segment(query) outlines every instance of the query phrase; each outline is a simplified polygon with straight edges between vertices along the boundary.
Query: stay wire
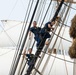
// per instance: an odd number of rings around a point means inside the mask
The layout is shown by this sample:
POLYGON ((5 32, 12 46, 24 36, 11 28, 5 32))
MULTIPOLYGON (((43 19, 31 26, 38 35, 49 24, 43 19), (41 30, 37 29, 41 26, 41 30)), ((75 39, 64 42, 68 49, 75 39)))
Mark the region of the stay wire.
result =
POLYGON ((68 60, 57 57, 58 56, 51 55, 43 51, 42 52, 44 53, 51 56, 63 61, 66 61, 67 62, 76 64, 76 63, 68 60))
POLYGON ((43 8, 44 10, 43 3, 45 2, 47 1, 44 0, 45 1, 43 2, 43 0, 41 0, 40 0, 37 11, 36 10, 35 20, 38 22, 40 15, 42 11, 43 8))
POLYGON ((69 40, 64 38, 65 37, 62 37, 55 33, 51 31, 52 33, 61 38, 71 43, 73 42, 69 40))
MULTIPOLYGON (((63 1, 61 2, 59 8, 57 10, 54 16, 56 18, 55 16, 57 15, 61 7, 60 6, 62 6, 62 5, 64 1, 65 0, 61 0, 63 1)), ((44 36, 45 38, 46 33, 44 36)), ((49 5, 49 7, 50 7, 50 6, 49 5)), ((42 42, 42 41, 41 40, 41 42, 42 42)), ((40 42, 40 44, 41 44, 41 43, 40 42)), ((40 45, 39 46, 40 48, 40 45)))
MULTIPOLYGON (((57 54, 55 54, 54 61, 53 59, 52 65, 48 74, 49 75, 50 75, 50 73, 54 64, 56 58, 55 58, 57 54)), ((57 49, 55 50, 59 50, 59 49, 61 42, 61 38, 57 49)), ((64 30, 63 32, 62 36, 63 38, 64 30)))
MULTIPOLYGON (((62 34, 62 38, 63 37, 65 29, 65 26, 62 34)), ((62 44, 62 39, 60 39, 60 41, 59 45, 60 47, 61 42, 62 44)), ((66 69, 67 75, 68 75, 67 66, 66 69)), ((62 50, 63 55, 64 55, 63 50, 64 51, 62 48, 63 52, 62 50)), ((64 56, 64 60, 65 60, 65 56, 64 56)), ((66 66, 66 61, 65 64, 66 66)), ((58 48, 59 49, 59 46, 58 48)), ((56 55, 55 54, 55 56, 56 56, 56 55)))
MULTIPOLYGON (((38 63, 36 67, 36 69, 38 69, 43 59, 44 55, 43 53, 41 56, 41 58, 38 63)), ((36 70, 35 73, 32 74, 35 75, 36 74, 36 70)), ((45 48, 44 51, 46 50, 45 48)))
MULTIPOLYGON (((28 73, 26 73, 30 75, 31 72, 36 62, 37 58, 37 55, 38 57, 41 52, 41 50, 39 48, 42 43, 45 39, 43 39, 40 43, 38 48, 35 54, 35 56, 32 60, 31 62, 33 62, 33 65, 30 65, 28 69, 29 70, 30 69, 29 73, 27 70, 28 73)), ((65 0, 62 0, 59 6, 59 7, 56 12, 53 18, 53 20, 55 20, 61 8, 64 1, 65 0)), ((44 36, 45 36, 45 35, 44 34, 44 36)))
MULTIPOLYGON (((39 9, 40 11, 38 12, 41 16, 41 11, 43 12, 45 7, 44 3, 43 5, 42 3, 41 10, 39 9)), ((32 50, 35 43, 35 41, 34 41, 32 46, 32 50)), ((38 16, 36 21, 38 22, 39 18, 39 16, 38 16)), ((45 4, 47 2, 44 0, 45 4)), ((39 5, 39 7, 40 7, 40 6, 39 5)), ((43 17, 41 17, 41 18, 42 18, 43 17)))
POLYGON ((30 13, 33 3, 33 0, 32 0, 31 5, 29 5, 30 4, 30 0, 29 0, 28 7, 27 8, 27 12, 26 12, 24 20, 22 29, 20 35, 17 47, 19 51, 19 48, 21 44, 22 38, 23 38, 26 27, 30 13), (29 12, 28 13, 28 8, 29 8, 29 12), (27 16, 27 20, 26 17, 26 15, 27 16), (26 22, 25 21, 26 18, 26 22), (29 7, 30 6, 30 9, 29 7))
POLYGON ((12 12, 14 9, 18 1, 19 0, 16 0, 16 1, 8 17, 9 18, 12 13, 12 12))
MULTIPOLYGON (((48 75, 50 75, 51 71, 55 61, 55 57, 53 61, 49 72, 48 75)), ((60 41, 57 49, 55 50, 58 50, 60 46, 61 41, 60 41)), ((56 58, 56 53, 55 56, 56 58)))
MULTIPOLYGON (((36 16, 35 18, 38 23, 39 15, 36 16)), ((38 10, 40 10, 40 11, 35 11, 38 12, 40 14, 41 13, 40 6, 38 7, 38 10)), ((33 48, 35 41, 34 42, 32 46, 32 48, 33 48)), ((41 1, 40 3, 42 3, 41 1)), ((42 9, 42 6, 41 9, 42 9)), ((23 70, 24 70, 24 67, 23 70)), ((42 0, 41 0, 42 1, 42 0)), ((41 4, 40 4, 41 5, 41 4)), ((25 66, 24 66, 25 67, 25 66)), ((23 72, 23 71, 22 72, 23 72)))
POLYGON ((0 54, 0 56, 1 56, 5 55, 14 50, 11 50, 6 52, 2 54, 0 54))
POLYGON ((44 17, 42 21, 41 26, 42 28, 42 25, 45 19, 50 7, 52 2, 52 0, 51 0, 47 9, 44 17))
MULTIPOLYGON (((26 35, 24 38, 20 51, 17 59, 16 62, 14 70, 12 73, 12 75, 14 75, 17 67, 18 65, 19 60, 21 56, 20 54, 22 53, 23 49, 24 46, 26 41, 29 30, 30 27, 32 22, 37 8, 39 1, 40 0, 37 0, 33 13, 33 14, 30 21, 29 26, 27 30, 26 35)), ((10 75, 11 75, 11 74, 10 73, 10 75)))
POLYGON ((55 3, 51 6, 51 8, 55 8, 50 10, 52 10, 50 13, 50 14, 49 21, 52 16, 53 12, 57 11, 55 9, 56 8, 55 3))
MULTIPOLYGON (((45 11, 45 7, 47 3, 46 1, 48 0, 44 0, 42 10, 41 9, 42 12, 40 14, 39 25, 41 22, 44 11, 45 13, 44 9, 45 11)), ((41 26, 40 25, 40 27, 41 27, 41 26)))
POLYGON ((65 3, 63 4, 69 7, 74 10, 76 10, 76 9, 70 6, 69 6, 65 3))
MULTIPOLYGON (((15 62, 18 52, 22 39, 22 37, 24 33, 23 30, 25 21, 27 15, 28 13, 27 21, 28 19, 30 11, 31 11, 30 9, 29 12, 28 14, 29 3, 30 5, 30 0, 29 1, 29 2, 26 14, 25 15, 25 16, 22 28, 19 39, 17 46, 16 50, 17 49, 15 52, 14 56, 11 67, 12 69, 9 71, 11 72, 15 63, 15 62), (23 31, 23 34, 22 33, 23 31)), ((32 5, 32 2, 30 8, 31 9, 32 5)), ((26 24, 25 27, 26 29, 26 24)))
MULTIPOLYGON (((6 31, 7 31, 19 25, 20 24, 22 23, 19 23, 5 30, 6 31)), ((2 30, 0 34, 3 32, 2 30)))
MULTIPOLYGON (((53 55, 51 55, 47 53, 44 54, 46 54, 58 59, 64 61, 71 63, 75 63, 76 64, 75 62, 72 62, 68 60, 63 59, 53 55)), ((42 52, 44 53, 43 50, 42 52)), ((68 74, 67 73, 67 75, 68 75, 68 74)))
POLYGON ((22 0, 20 0, 23 6, 24 10, 26 10, 26 9, 22 0))
MULTIPOLYGON (((40 12, 41 16, 43 15, 43 11, 44 11, 45 5, 44 6, 42 6, 42 10, 40 11, 41 13, 40 12), (42 12, 41 11, 42 11, 42 12)), ((31 48, 33 49, 33 47, 35 43, 35 40, 31 48)), ((40 21, 41 21, 42 17, 40 18, 40 21)), ((41 25, 40 25, 41 28, 41 25)), ((46 2, 46 1, 44 0, 46 2)), ((39 22, 39 23, 41 23, 39 22)))
MULTIPOLYGON (((48 75, 50 75, 50 73, 54 64, 55 60, 55 57, 53 61, 49 72, 48 75)), ((58 0, 57 1, 57 5, 59 6, 58 0)), ((55 56, 56 56, 56 55, 55 54, 55 56)))
MULTIPOLYGON (((32 1, 32 2, 29 0, 29 1, 26 14, 25 15, 25 16, 22 28, 19 39, 17 46, 17 50, 19 50, 21 44, 24 34, 26 27, 29 16, 33 3, 33 0, 32 1), (29 12, 28 13, 28 8, 29 8, 29 12), (27 20, 26 17, 26 15, 27 16, 27 20), (31 6, 30 4, 31 2, 31 6), (26 22, 25 21, 26 18, 26 22), (29 7, 30 6, 30 9, 29 7)), ((18 55, 18 52, 17 53, 18 55)))
MULTIPOLYGON (((64 59, 65 60, 64 50, 63 47, 62 42, 61 40, 62 50, 62 51, 64 59)), ((67 75, 68 75, 68 71, 66 61, 64 61, 66 70, 67 75)))
MULTIPOLYGON (((65 61, 64 49, 63 48, 62 39, 59 41, 61 41, 62 51, 64 59, 65 61)), ((65 62, 65 66, 67 75, 68 75, 68 71, 66 63, 66 61, 63 62, 65 62)), ((66 20, 67 20, 66 23, 67 23, 69 15, 69 13, 70 9, 69 8, 68 14, 66 20)), ((62 36, 63 37, 66 27, 65 25, 62 36)))
POLYGON ((14 42, 8 34, 0 24, 1 27, 4 31, 7 36, 13 45, 14 46, 16 46, 15 42, 14 42))
POLYGON ((33 0, 31 4, 31 6, 30 6, 30 3, 31 1, 29 0, 28 7, 27 7, 27 11, 25 15, 24 22, 23 22, 23 26, 22 26, 21 33, 20 33, 19 41, 18 41, 18 44, 17 47, 18 49, 17 50, 19 50, 19 48, 21 44, 22 38, 23 38, 24 32, 26 28, 27 23, 29 16, 31 10, 30 10, 32 8, 32 5, 33 5, 33 0), (30 6, 30 8, 28 13, 28 8, 29 8, 29 6, 30 6), (27 16, 27 20, 26 20, 26 16, 27 16), (25 20, 26 20, 26 23, 25 20), (28 16, 27 16, 28 15, 28 16))
MULTIPOLYGON (((52 2, 52 0, 51 0, 49 4, 48 9, 47 9, 44 17, 40 26, 41 28, 42 26, 42 25, 45 19, 47 14, 52 2)), ((32 48, 33 48, 35 41, 34 42, 32 46, 32 48)))
MULTIPOLYGON (((40 10, 40 11, 38 12, 39 13, 39 15, 37 15, 37 17, 35 18, 38 23, 39 17, 41 15, 41 11, 43 12, 44 10, 42 10, 42 9, 44 9, 45 6, 43 8, 43 4, 42 4, 42 7, 39 6, 40 8, 38 10, 40 10), (40 9, 41 8, 41 10, 40 9)), ((33 47, 35 43, 35 39, 34 41, 31 48, 33 49, 33 47)), ((46 2, 45 0, 44 0, 46 2)), ((39 23, 41 23, 39 22, 39 23)), ((42 2, 41 2, 42 3, 42 2)), ((41 17, 42 18, 42 17, 41 17)), ((40 26, 41 27, 41 26, 40 26)))
MULTIPOLYGON (((58 37, 57 37, 53 45, 52 49, 52 51, 56 43, 58 37)), ((47 64, 50 58, 50 55, 49 55, 45 63, 46 64, 47 64)), ((66 7, 64 7, 61 13, 61 17, 62 15, 63 17, 62 13, 63 14, 66 7)), ((60 28, 58 35, 59 35, 61 29, 60 28)), ((51 42, 51 40, 49 40, 49 44, 51 42)), ((49 45, 46 47, 48 48, 49 45)), ((45 66, 44 69, 46 66, 45 64, 45 66)), ((58 22, 58 24, 59 24, 59 23, 58 22)), ((62 28, 62 27, 61 26, 61 28, 62 28)), ((42 72, 43 72, 43 71, 42 70, 42 72)))

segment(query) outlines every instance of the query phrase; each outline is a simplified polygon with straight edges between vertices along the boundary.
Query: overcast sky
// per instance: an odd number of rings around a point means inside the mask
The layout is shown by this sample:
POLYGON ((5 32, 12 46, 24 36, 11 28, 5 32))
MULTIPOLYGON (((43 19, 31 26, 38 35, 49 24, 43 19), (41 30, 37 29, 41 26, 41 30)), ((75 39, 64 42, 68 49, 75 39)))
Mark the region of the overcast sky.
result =
MULTIPOLYGON (((24 20, 24 17, 27 9, 27 6, 28 6, 29 0, 0 0, 0 20, 22 20, 23 21, 24 20)), ((73 17, 76 14, 76 10, 73 10, 72 8, 70 12, 70 16, 69 17, 73 17)), ((76 5, 74 5, 72 7, 76 8, 76 5)), ((36 1, 36 0, 33 0, 36 1)), ((70 21, 70 18, 69 21, 70 21)), ((31 0, 30 0, 31 1, 31 0)))
MULTIPOLYGON (((27 9, 28 3, 29 3, 29 0, 0 0, 0 21, 2 20, 16 20, 16 21, 23 21, 24 20, 24 17, 27 9)), ((5 55, 4 58, 2 57, 0 59, 1 60, 1 64, 0 64, 0 75, 8 75, 6 74, 8 69, 7 68, 9 64, 11 65, 10 63, 12 56, 7 58, 5 55), (8 62, 7 60, 9 60, 8 62), (2 60, 1 60, 2 59, 2 60), (5 60, 6 59, 6 60, 5 60), (7 61, 7 62, 6 61, 7 61), (8 63, 9 62, 9 63, 8 63), (4 64, 3 63, 4 63, 4 64), (8 65, 7 65, 8 64, 8 65), (7 66, 6 65, 7 65, 7 66), (3 67, 4 66, 4 67, 3 67), (2 68, 3 67, 3 68, 2 68), (5 68, 6 67, 6 68, 5 68), (6 69, 7 69, 7 70, 6 69)), ((71 23, 71 20, 76 13, 76 10, 72 9, 70 10, 69 17, 68 17, 68 23, 67 24, 70 24, 71 23)), ((76 9, 76 5, 71 6, 74 7, 76 9)), ((0 22, 0 25, 2 25, 2 23, 0 22)), ((14 53, 9 54, 9 56, 14 53)), ((0 50, 0 54, 2 51, 0 50)), ((3 51, 3 53, 7 51, 3 51)), ((2 29, 0 26, 1 29, 0 30, 2 29)), ((8 56, 8 54, 7 55, 8 56)), ((31 0, 30 0, 31 1, 31 0)))

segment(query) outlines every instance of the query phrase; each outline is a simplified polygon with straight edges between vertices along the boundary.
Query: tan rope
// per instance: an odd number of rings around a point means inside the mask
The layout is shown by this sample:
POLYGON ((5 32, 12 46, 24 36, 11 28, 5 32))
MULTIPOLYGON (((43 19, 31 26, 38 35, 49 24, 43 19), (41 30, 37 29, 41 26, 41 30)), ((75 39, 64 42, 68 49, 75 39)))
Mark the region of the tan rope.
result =
MULTIPOLYGON (((51 68, 48 75, 50 75, 51 69, 52 71, 53 64, 54 64, 57 53, 56 54, 53 61, 51 68)), ((57 49, 58 51, 61 43, 61 41, 63 39, 60 39, 59 45, 57 49)), ((63 31, 62 38, 63 36, 65 30, 63 30, 63 31)))

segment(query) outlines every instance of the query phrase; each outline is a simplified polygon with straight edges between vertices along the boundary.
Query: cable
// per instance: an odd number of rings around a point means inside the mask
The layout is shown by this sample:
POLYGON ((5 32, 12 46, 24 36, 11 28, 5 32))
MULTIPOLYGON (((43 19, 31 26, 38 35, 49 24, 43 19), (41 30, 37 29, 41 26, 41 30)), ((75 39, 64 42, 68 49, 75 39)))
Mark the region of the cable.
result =
MULTIPOLYGON (((41 56, 41 58, 38 63, 36 67, 38 69, 43 59, 44 55, 43 53, 41 56)), ((45 53, 46 52, 46 48, 44 48, 45 53)), ((35 75, 37 73, 32 74, 35 75)))
MULTIPOLYGON (((55 57, 53 61, 52 65, 48 74, 49 75, 50 75, 50 73, 54 64, 55 60, 57 54, 55 54, 55 57)), ((61 43, 61 38, 57 49, 58 51, 61 43)), ((64 30, 63 32, 62 36, 63 38, 64 30)))
POLYGON ((1 56, 5 55, 14 50, 9 50, 11 51, 8 51, 0 55, 1 56))
MULTIPOLYGON (((71 27, 68 25, 63 23, 63 25, 66 25, 64 26, 71 27)), ((59 21, 60 24, 62 24, 62 21, 59 21)))
MULTIPOLYGON (((39 12, 41 12, 41 11, 43 12, 45 7, 45 4, 43 8, 43 4, 42 6, 41 9, 43 9, 43 11, 42 10, 38 12, 40 15, 41 13, 39 13, 39 12)), ((35 42, 35 40, 34 43, 33 43, 32 48, 33 48, 35 42)), ((46 1, 44 1, 45 3, 46 1)), ((38 21, 38 19, 36 21, 38 21)), ((39 16, 37 17, 38 18, 39 16)), ((41 16, 43 16, 41 15, 41 16)), ((40 9, 39 9, 40 10, 40 9)), ((41 17, 42 18, 42 17, 41 17)))
POLYGON ((18 47, 18 51, 21 44, 21 42, 24 34, 24 32, 26 28, 26 26, 30 13, 33 4, 33 0, 32 1, 30 6, 30 8, 29 8, 30 0, 29 0, 29 3, 27 8, 27 11, 25 15, 24 22, 23 22, 23 26, 20 34, 19 40, 17 46, 18 47), (28 8, 29 8, 29 12, 28 12, 28 8), (26 19, 26 23, 25 23, 25 19, 26 19), (27 15, 27 18, 26 18, 27 15), (24 23, 25 23, 25 24, 24 23))
POLYGON ((2 29, 3 29, 6 34, 13 45, 14 46, 16 46, 15 42, 13 41, 4 29, 1 25, 0 25, 2 29))
MULTIPOLYGON (((47 14, 52 2, 52 0, 51 0, 49 4, 48 9, 47 9, 44 17, 40 26, 41 28, 44 21, 47 14)), ((35 40, 32 46, 32 50, 35 43, 35 40)))
POLYGON ((65 3, 63 4, 69 7, 74 10, 76 10, 76 9, 70 6, 69 6, 65 3))
MULTIPOLYGON (((39 25, 41 23, 42 17, 45 9, 46 1, 48 0, 44 0, 43 6, 42 7, 42 11, 41 9, 42 13, 41 11, 40 16, 39 19, 40 17, 39 21, 39 25)), ((40 27, 41 27, 42 26, 40 26, 40 27)))
POLYGON ((28 6, 27 8, 27 12, 26 12, 23 24, 22 28, 19 39, 17 46, 18 47, 16 51, 15 52, 14 56, 11 67, 9 75, 11 72, 12 74, 12 70, 14 66, 18 52, 20 47, 23 36, 26 26, 26 25, 24 25, 26 17, 27 16, 26 24, 27 24, 27 20, 28 20, 29 14, 31 10, 30 10, 32 6, 32 4, 33 0, 32 2, 29 0, 28 6), (28 8, 29 8, 29 12, 28 13, 28 8), (30 4, 31 2, 31 5, 29 5, 30 4), (30 9, 29 7, 30 6, 30 9), (28 14, 28 15, 27 15, 27 14, 28 14))
POLYGON ((50 15, 49 20, 51 19, 52 15, 56 10, 56 4, 54 2, 51 7, 51 10, 53 11, 51 11, 49 15, 50 15), (52 9, 52 8, 53 8, 54 9, 52 9))
MULTIPOLYGON (((32 0, 31 7, 29 13, 30 13, 32 7, 33 1, 34 0, 32 0)), ((29 15, 28 14, 28 16, 29 16, 29 15)), ((38 17, 39 17, 39 16, 38 15, 38 17)), ((28 19, 27 20, 28 22, 28 19)))
MULTIPOLYGON (((50 73, 54 64, 55 60, 55 57, 53 61, 49 72, 48 75, 50 75, 50 73)), ((56 55, 55 54, 55 56, 56 56, 56 55)))
MULTIPOLYGON (((63 53, 64 60, 65 60, 64 49, 63 49, 63 46, 61 42, 61 45, 62 45, 62 53, 63 53)), ((68 69, 67 69, 66 61, 65 61, 66 73, 67 73, 67 75, 68 75, 68 69)), ((62 42, 62 41, 61 41, 62 42)))
MULTIPOLYGON (((65 61, 64 49, 63 49, 62 38, 61 41, 62 51, 64 58, 65 61)), ((66 61, 65 62, 66 71, 67 75, 68 75, 68 71, 66 61)), ((63 35, 66 27, 66 26, 65 27, 63 31, 63 35)), ((69 15, 68 16, 69 18, 69 15)), ((67 19, 68 21, 68 18, 67 19)), ((66 20, 66 22, 67 22, 67 21, 66 20)))
MULTIPOLYGON (((6 31, 7 31, 19 25, 20 24, 22 23, 19 23, 5 30, 6 31)), ((3 32, 2 30, 1 33, 3 32)))
MULTIPOLYGON (((36 21, 38 22, 40 14, 41 16, 43 15, 44 9, 45 8, 45 5, 44 5, 46 3, 47 0, 44 0, 43 4, 42 4, 42 7, 39 7, 39 9, 38 10, 39 12, 38 13, 39 13, 39 15, 37 15, 37 20, 36 21), (45 2, 45 3, 44 3, 45 2), (41 9, 40 9, 41 8, 41 9), (39 10, 40 10, 40 11, 39 10)), ((35 43, 35 39, 34 41, 31 48, 33 49, 33 47, 35 43)), ((42 17, 40 17, 40 19, 39 24, 42 18, 42 17)), ((42 2, 41 2, 42 3, 42 2)), ((40 4, 41 5, 41 4, 40 4)), ((41 26, 40 26, 41 27, 41 26)))
POLYGON ((34 11, 33 10, 33 14, 30 21, 29 26, 27 30, 26 35, 24 38, 20 51, 17 59, 16 62, 13 72, 10 73, 10 75, 14 75, 17 67, 18 65, 19 60, 21 55, 20 54, 22 53, 23 49, 24 46, 26 41, 29 30, 30 27, 32 22, 37 8, 39 1, 40 0, 37 0, 34 11))
POLYGON ((48 9, 47 9, 44 17, 42 21, 41 26, 41 28, 44 21, 49 10, 50 6, 52 2, 52 0, 51 0, 49 4, 48 9))
MULTIPOLYGON (((64 52, 63 46, 62 49, 63 51, 62 52, 64 57, 64 61, 65 59, 64 52)), ((62 36, 63 37, 66 26, 65 26, 63 31, 62 36)), ((66 69, 67 75, 68 75, 68 73, 67 66, 66 69)), ((60 43, 62 43, 62 39, 60 39, 60 43)), ((65 62, 65 66, 66 66, 66 62, 65 62)))
POLYGON ((55 34, 55 33, 51 31, 52 33, 61 38, 69 42, 73 42, 69 40, 62 37, 57 34, 55 34))
MULTIPOLYGON (((68 41, 69 42, 73 42, 71 41, 70 41, 60 36, 58 37, 62 38, 63 38, 63 39, 68 41)), ((69 26, 68 25, 63 23, 63 25, 66 25, 64 26, 71 27, 69 26)), ((35 42, 34 42, 32 46, 33 49, 33 46, 35 42)), ((43 24, 43 20, 42 22, 41 26, 43 24)), ((62 24, 59 20, 58 22, 62 24)), ((53 32, 56 36, 57 34, 56 35, 53 31, 52 34, 53 32)), ((47 12, 46 11, 46 13, 47 13, 47 12)), ((45 14, 45 16, 46 16, 46 15, 45 14)), ((44 18, 45 18, 45 17, 44 16, 44 18)))
POLYGON ((60 58, 56 56, 52 55, 49 54, 44 52, 45 51, 41 51, 44 53, 51 56, 56 58, 67 62, 76 64, 76 63, 71 61, 60 58))
POLYGON ((23 36, 26 26, 30 13, 31 9, 32 9, 33 1, 33 0, 32 1, 32 2, 29 1, 28 7, 27 10, 25 17, 22 29, 20 35, 20 37, 18 42, 19 46, 18 44, 18 50, 19 48, 20 47, 23 36), (29 4, 31 3, 30 8, 29 8, 29 4), (26 23, 25 23, 25 19, 26 19, 26 23), (29 11, 28 13, 28 8, 29 10, 29 11), (24 22, 25 24, 24 26, 24 22), (29 15, 27 15, 27 14, 28 14, 29 15), (27 16, 27 19, 26 17, 27 16))
MULTIPOLYGON (((32 63, 34 63, 30 65, 27 71, 27 74, 25 75, 30 75, 31 72, 36 62, 37 58, 38 57, 34 57, 31 62, 32 63)), ((59 7, 56 12, 54 16, 53 20, 55 20, 59 12, 59 11, 61 8, 64 1, 65 0, 62 0, 59 6, 59 7)), ((38 55, 40 54, 42 49, 40 49, 38 48, 35 54, 36 56, 40 56, 38 55)), ((46 39, 43 39, 40 44, 39 47, 43 44, 41 43, 46 39)))
POLYGON ((23 6, 24 10, 26 10, 22 0, 20 0, 23 6))
MULTIPOLYGON (((65 11, 66 7, 65 5, 61 13, 61 16, 62 18, 65 11)), ((52 51, 57 41, 58 37, 57 35, 57 37, 52 47, 52 51)), ((47 64, 50 58, 50 55, 52 54, 50 54, 47 59, 45 63, 46 64, 47 64)), ((62 25, 58 33, 58 36, 59 35, 62 28, 63 24, 62 25)), ((64 23, 67 13, 67 12, 66 13, 63 21, 64 23)), ((50 44, 51 40, 49 40, 49 42, 50 44)), ((44 70, 46 66, 45 64, 44 68, 44 70)), ((46 47, 48 48, 49 45, 46 47)), ((68 9, 67 10, 68 12, 68 9)), ((59 22, 58 21, 58 23, 59 23, 59 22)), ((42 71, 43 73, 43 70, 42 71)))
POLYGON ((18 1, 19 0, 17 0, 15 4, 14 5, 14 6, 11 11, 8 17, 9 18, 16 5, 18 1))
POLYGON ((63 3, 64 3, 64 0, 62 0, 57 10, 56 10, 55 14, 52 19, 52 21, 55 21, 56 17, 57 17, 59 12, 61 8, 63 3))
POLYGON ((39 3, 35 16, 36 17, 34 17, 37 22, 38 22, 38 21, 40 17, 40 15, 43 10, 45 6, 43 6, 45 1, 46 4, 46 1, 44 0, 44 3, 43 0, 41 0, 39 3))

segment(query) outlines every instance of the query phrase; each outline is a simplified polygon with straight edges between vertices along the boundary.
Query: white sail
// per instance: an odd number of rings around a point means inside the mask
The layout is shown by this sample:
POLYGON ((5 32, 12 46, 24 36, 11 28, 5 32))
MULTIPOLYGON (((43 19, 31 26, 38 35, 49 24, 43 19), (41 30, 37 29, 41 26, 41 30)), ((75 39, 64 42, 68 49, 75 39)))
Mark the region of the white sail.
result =
POLYGON ((4 27, 0 27, 3 29, 0 31, 0 47, 7 47, 12 46, 16 46, 20 35, 21 29, 23 25, 23 22, 19 21, 7 20, 2 20, 2 24, 3 22, 4 27))

